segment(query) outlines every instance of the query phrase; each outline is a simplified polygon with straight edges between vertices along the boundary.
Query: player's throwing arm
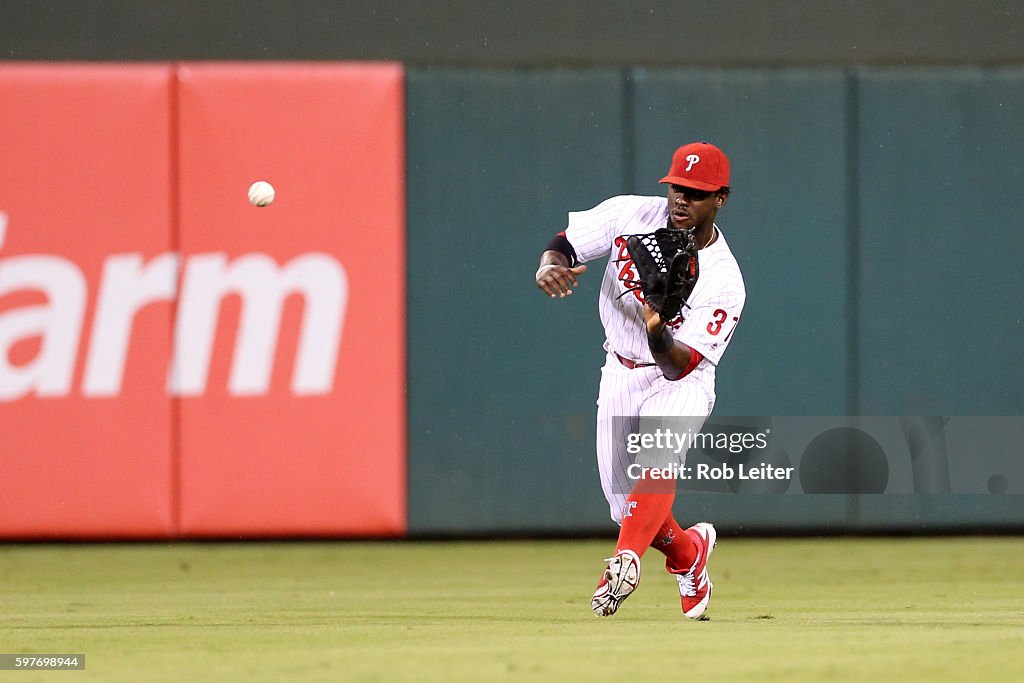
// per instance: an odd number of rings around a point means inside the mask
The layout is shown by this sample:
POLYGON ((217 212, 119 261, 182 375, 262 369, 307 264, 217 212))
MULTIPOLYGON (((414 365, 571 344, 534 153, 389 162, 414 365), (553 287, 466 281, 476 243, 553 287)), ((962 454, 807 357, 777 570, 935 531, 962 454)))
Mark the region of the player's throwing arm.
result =
MULTIPOLYGON (((586 265, 579 265, 571 267, 569 259, 562 251, 550 248, 542 253, 540 265, 536 273, 536 286, 553 298, 561 298, 572 294, 578 283, 577 276, 588 270, 586 265)), ((564 234, 555 238, 565 240, 564 234)))

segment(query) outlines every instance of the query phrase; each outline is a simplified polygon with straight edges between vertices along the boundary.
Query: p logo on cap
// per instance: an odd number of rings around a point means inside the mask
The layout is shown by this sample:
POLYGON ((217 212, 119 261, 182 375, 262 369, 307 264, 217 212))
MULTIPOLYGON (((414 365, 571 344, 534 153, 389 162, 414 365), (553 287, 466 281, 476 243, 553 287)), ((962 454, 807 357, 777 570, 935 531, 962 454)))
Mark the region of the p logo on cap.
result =
POLYGON ((730 173, 729 159, 718 147, 706 142, 697 142, 682 146, 675 151, 668 174, 660 182, 709 191, 715 191, 729 185, 730 173))

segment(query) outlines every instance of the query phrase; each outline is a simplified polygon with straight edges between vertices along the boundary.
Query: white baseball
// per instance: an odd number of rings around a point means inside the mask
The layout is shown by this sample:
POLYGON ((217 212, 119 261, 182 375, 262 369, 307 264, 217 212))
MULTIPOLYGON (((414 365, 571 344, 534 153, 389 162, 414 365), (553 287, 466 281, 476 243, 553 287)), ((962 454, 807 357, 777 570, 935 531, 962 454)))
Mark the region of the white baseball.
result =
POLYGON ((258 207, 263 207, 268 205, 273 202, 276 194, 274 187, 269 182, 263 181, 256 181, 248 188, 248 198, 250 203, 258 207))

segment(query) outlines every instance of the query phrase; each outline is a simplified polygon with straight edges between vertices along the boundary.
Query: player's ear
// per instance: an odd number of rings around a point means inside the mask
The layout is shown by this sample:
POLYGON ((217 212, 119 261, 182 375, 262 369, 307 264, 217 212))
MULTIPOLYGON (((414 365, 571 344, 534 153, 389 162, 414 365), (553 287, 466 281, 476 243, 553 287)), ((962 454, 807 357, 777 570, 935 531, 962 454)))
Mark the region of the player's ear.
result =
POLYGON ((719 208, 723 207, 727 201, 729 195, 721 192, 717 192, 716 195, 716 207, 719 208))

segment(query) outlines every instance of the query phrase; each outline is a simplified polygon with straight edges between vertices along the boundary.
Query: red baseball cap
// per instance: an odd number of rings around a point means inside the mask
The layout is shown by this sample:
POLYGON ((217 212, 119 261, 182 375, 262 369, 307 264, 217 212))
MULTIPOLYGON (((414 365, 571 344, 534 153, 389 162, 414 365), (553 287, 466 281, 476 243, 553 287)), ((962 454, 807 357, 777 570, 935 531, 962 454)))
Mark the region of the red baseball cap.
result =
POLYGON ((673 184, 708 191, 715 191, 729 185, 730 171, 729 159, 718 147, 706 142, 695 142, 680 147, 674 152, 669 173, 658 182, 673 184))

